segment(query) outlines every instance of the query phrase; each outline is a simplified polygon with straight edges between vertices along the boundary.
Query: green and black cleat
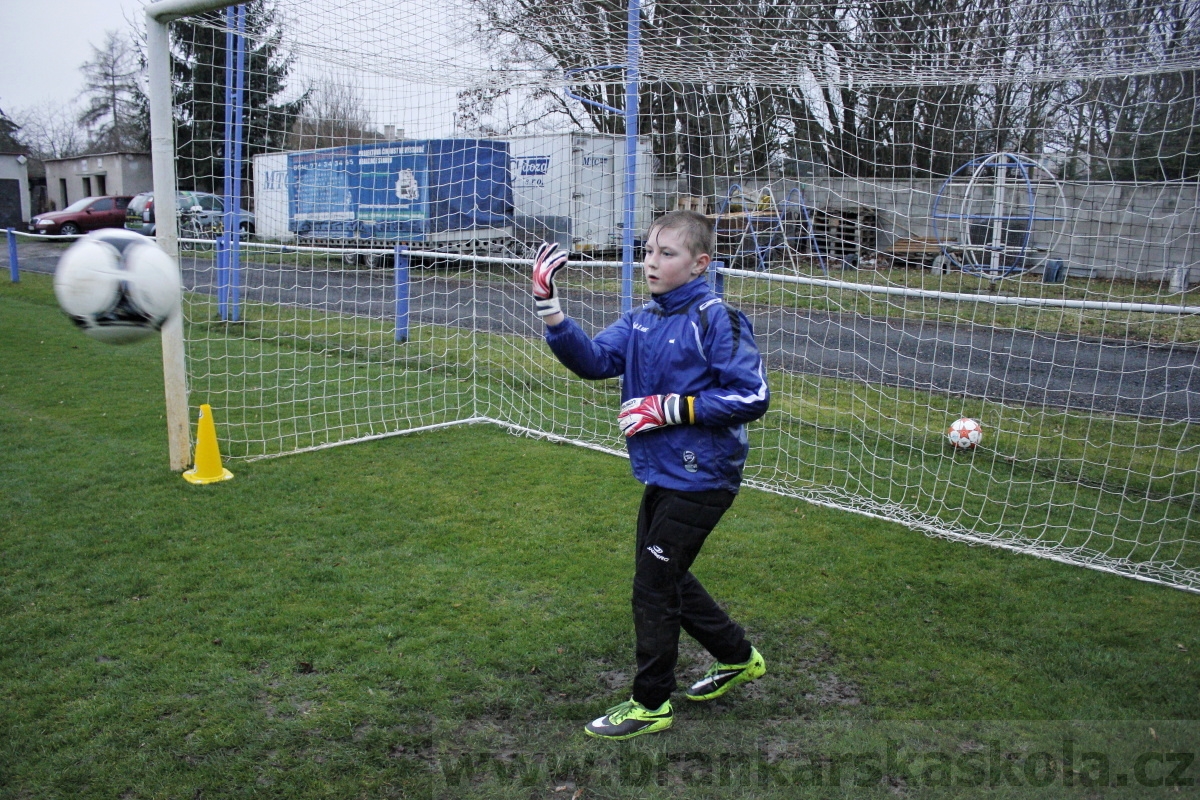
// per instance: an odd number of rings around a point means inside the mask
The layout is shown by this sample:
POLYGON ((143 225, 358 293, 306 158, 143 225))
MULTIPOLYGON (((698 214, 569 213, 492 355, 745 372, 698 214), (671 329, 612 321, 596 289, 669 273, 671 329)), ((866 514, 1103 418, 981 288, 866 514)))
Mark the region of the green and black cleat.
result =
POLYGON ((585 730, 588 735, 604 739, 623 740, 644 734, 659 732, 671 727, 673 719, 673 710, 669 700, 657 709, 652 710, 631 699, 608 710, 605 715, 587 724, 585 730))
POLYGON ((686 693, 688 699, 694 701, 709 701, 720 697, 732 688, 759 678, 767 672, 762 654, 752 647, 751 657, 746 662, 739 664, 726 664, 719 662, 713 664, 702 679, 691 686, 686 693))

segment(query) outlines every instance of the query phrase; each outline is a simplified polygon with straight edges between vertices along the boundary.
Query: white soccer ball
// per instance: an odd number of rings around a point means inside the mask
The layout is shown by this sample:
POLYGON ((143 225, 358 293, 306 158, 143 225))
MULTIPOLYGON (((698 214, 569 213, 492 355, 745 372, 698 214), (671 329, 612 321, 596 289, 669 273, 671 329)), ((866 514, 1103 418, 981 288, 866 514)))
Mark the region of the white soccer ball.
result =
POLYGON ((158 332, 179 304, 181 293, 179 271, 172 259, 152 240, 138 233, 117 229, 103 229, 91 233, 72 244, 60 258, 54 277, 54 289, 60 307, 88 336, 107 343, 120 344, 136 341, 158 332))
POLYGON ((957 449, 969 450, 974 448, 981 442, 983 430, 979 422, 973 418, 963 417, 953 422, 947 432, 948 441, 957 449))

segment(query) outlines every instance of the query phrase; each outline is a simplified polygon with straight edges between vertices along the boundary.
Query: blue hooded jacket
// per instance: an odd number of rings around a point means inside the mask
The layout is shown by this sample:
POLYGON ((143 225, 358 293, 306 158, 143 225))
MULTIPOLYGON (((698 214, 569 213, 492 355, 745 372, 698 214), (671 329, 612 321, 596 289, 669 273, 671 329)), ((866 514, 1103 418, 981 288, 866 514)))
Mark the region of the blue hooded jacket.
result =
POLYGON ((654 394, 677 394, 694 397, 695 424, 668 426, 640 433, 626 440, 634 476, 644 484, 681 491, 738 490, 749 447, 745 424, 764 415, 770 403, 765 371, 749 320, 713 293, 704 277, 699 277, 627 313, 592 339, 570 318, 546 330, 546 341, 559 360, 574 373, 587 380, 623 376, 622 401, 654 394))

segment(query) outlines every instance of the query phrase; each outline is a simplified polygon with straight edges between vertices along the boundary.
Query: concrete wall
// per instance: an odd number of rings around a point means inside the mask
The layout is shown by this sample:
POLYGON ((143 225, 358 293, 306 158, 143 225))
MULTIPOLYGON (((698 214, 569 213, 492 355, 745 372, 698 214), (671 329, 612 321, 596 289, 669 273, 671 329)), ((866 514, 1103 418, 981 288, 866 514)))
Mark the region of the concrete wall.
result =
POLYGON ((45 162, 48 198, 60 210, 71 203, 90 195, 133 195, 153 189, 151 156, 144 153, 107 153, 64 159, 52 159, 45 162), (104 187, 100 190, 98 178, 103 177, 104 187), (62 197, 65 185, 66 197, 62 197))
MULTIPOLYGON (((1073 275, 1166 280, 1181 265, 1188 266, 1190 283, 1200 282, 1200 186, 1196 183, 1062 183, 1064 205, 1060 205, 1052 183, 1034 183, 1036 215, 1051 218, 1034 222, 1031 245, 1041 251, 1037 257, 1062 259, 1073 275)), ((878 219, 878 249, 885 250, 898 238, 934 237, 934 204, 943 188, 943 180, 874 181, 830 178, 809 178, 802 185, 808 206, 819 209, 873 209, 878 219)), ((967 187, 966 180, 948 186, 937 206, 939 215, 961 216, 967 187)), ((942 239, 963 240, 963 222, 941 218, 937 220, 942 239)), ((982 183, 973 190, 979 201, 970 214, 989 207, 993 189, 989 183, 982 183)), ((779 181, 768 184, 774 197, 781 200, 798 184, 779 181)), ((767 184, 742 184, 746 196, 756 199, 767 184)))

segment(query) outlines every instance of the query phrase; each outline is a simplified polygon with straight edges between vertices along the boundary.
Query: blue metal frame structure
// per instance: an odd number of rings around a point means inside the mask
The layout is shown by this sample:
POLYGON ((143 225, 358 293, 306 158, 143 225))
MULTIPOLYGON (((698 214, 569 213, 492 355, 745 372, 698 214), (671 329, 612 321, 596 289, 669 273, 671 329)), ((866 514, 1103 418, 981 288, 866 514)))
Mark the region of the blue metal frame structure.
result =
MULTIPOLYGON (((767 270, 772 252, 782 249, 786 252, 795 245, 788 233, 789 214, 793 208, 803 221, 803 233, 794 239, 807 239, 823 273, 828 275, 828 265, 813 229, 813 221, 801 188, 797 186, 790 190, 782 203, 772 203, 770 212, 758 210, 746 212, 738 248, 733 255, 741 251, 741 243, 749 237, 759 270, 767 270)), ((741 197, 744 209, 754 205, 741 189, 740 184, 732 183, 717 209, 715 224, 719 231, 722 215, 728 213, 735 197, 741 197)))
POLYGON ((622 279, 621 302, 623 312, 632 309, 632 296, 636 214, 637 141, 639 130, 640 38, 640 0, 630 0, 628 17, 625 122, 626 153, 623 241, 622 248, 622 279))
POLYGON ((640 0, 629 0, 627 16, 627 34, 626 63, 605 65, 565 70, 566 78, 583 72, 620 69, 625 70, 625 106, 623 110, 575 94, 567 86, 565 93, 567 97, 611 113, 623 115, 625 124, 625 178, 623 195, 621 308, 623 313, 632 309, 633 278, 636 236, 637 145, 639 128, 640 52, 640 33, 641 11, 640 0))
POLYGON ((243 4, 226 8, 226 65, 223 209, 223 229, 218 239, 216 256, 218 311, 221 320, 240 321, 240 243, 245 81, 245 8, 243 4))
POLYGON ((743 209, 753 209, 744 211, 741 235, 736 248, 730 255, 736 255, 744 251, 743 244, 749 237, 753 254, 757 263, 757 270, 768 270, 770 258, 773 252, 780 249, 787 250, 787 238, 783 215, 778 205, 772 201, 770 211, 764 211, 758 208, 742 190, 740 184, 732 183, 728 188, 725 196, 718 206, 713 226, 719 231, 722 215, 734 213, 730 211, 735 197, 741 199, 743 209))
POLYGON ((813 252, 817 259, 823 274, 828 276, 828 265, 815 234, 812 216, 800 185, 790 189, 783 202, 782 211, 786 223, 788 208, 793 205, 798 209, 803 219, 804 230, 813 252), (792 199, 794 194, 796 198, 794 202, 792 199))
POLYGON ((394 340, 398 343, 407 343, 410 333, 410 294, 411 290, 410 279, 410 255, 407 245, 397 244, 394 249, 394 285, 395 289, 394 326, 394 340))
POLYGON ((13 227, 6 228, 10 269, 10 279, 12 283, 16 283, 20 281, 20 274, 18 262, 18 252, 16 236, 13 227))
POLYGON ((1030 246, 1034 222, 1063 222, 1064 218, 1036 214, 1036 196, 1029 168, 1036 165, 1029 159, 1010 153, 995 153, 974 158, 961 166, 945 180, 934 201, 931 214, 933 232, 946 259, 961 270, 995 280, 1025 272, 1033 266, 1030 246), (953 214, 940 211, 941 204, 953 180, 967 169, 1016 170, 1022 183, 1017 188, 1024 189, 1028 213, 1015 215, 997 214, 953 214), (958 258, 940 229, 938 220, 963 221, 993 226, 1009 223, 1023 223, 1023 229, 1019 245, 1010 245, 1006 242, 998 247, 987 243, 976 244, 969 241, 958 243, 959 247, 991 253, 997 252, 1002 263, 998 271, 988 265, 980 265, 966 258, 958 258))

